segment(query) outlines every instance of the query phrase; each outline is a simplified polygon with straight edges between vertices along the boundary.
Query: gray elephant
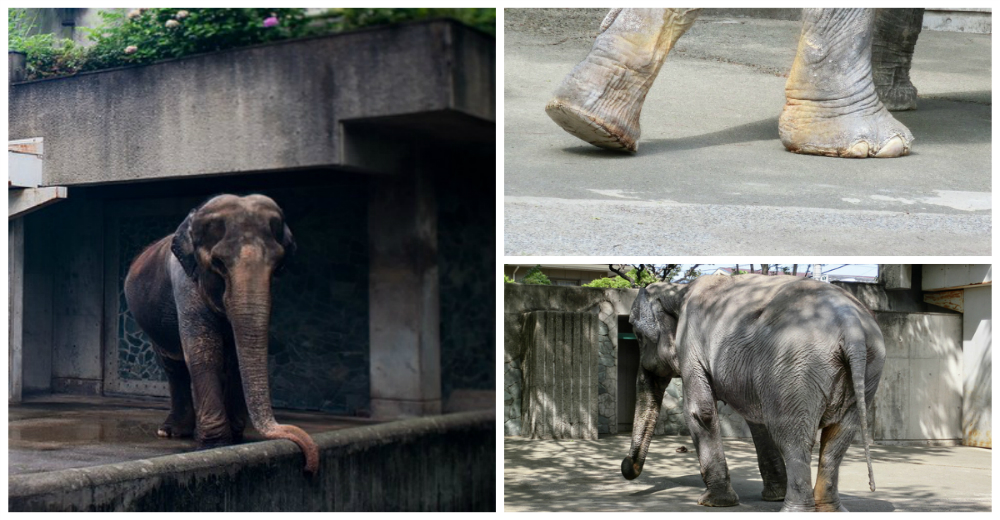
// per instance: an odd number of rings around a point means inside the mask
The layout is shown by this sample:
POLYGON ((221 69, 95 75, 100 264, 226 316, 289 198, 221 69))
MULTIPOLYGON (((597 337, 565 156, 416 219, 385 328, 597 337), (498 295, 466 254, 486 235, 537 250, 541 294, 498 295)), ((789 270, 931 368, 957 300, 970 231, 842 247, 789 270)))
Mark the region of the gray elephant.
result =
MULTIPOLYGON (((779 136, 786 149, 797 153, 845 157, 896 157, 908 154, 914 136, 888 112, 916 108, 916 90, 908 78, 913 52, 922 23, 923 9, 804 9, 802 30, 798 50, 786 84, 786 103, 779 120, 779 136)), ((549 116, 567 132, 587 142, 603 148, 636 152, 640 133, 639 119, 643 101, 672 47, 696 19, 699 9, 618 9, 612 10, 601 24, 601 30, 588 56, 564 79, 545 108, 549 116)))
POLYGON ((873 314, 845 290, 822 282, 790 276, 739 275, 700 277, 688 285, 656 283, 641 290, 631 309, 630 319, 640 346, 640 364, 636 385, 636 403, 631 448, 621 467, 625 479, 634 479, 641 473, 666 387, 674 376, 682 378, 684 415, 698 455, 702 476, 707 487, 698 504, 709 506, 736 506, 739 499, 732 487, 721 440, 716 401, 723 401, 742 415, 750 427, 764 484, 763 500, 784 501, 782 511, 844 511, 837 489, 839 465, 859 427, 864 440, 871 490, 875 488, 870 456, 866 405, 874 399, 885 358, 884 341, 873 314), (815 490, 811 485, 810 458, 817 430, 822 430, 819 466, 815 490))
POLYGON ((289 439, 298 444, 306 456, 305 470, 314 474, 318 468, 318 447, 308 434, 298 427, 276 423, 270 401, 267 360, 272 278, 297 248, 279 205, 264 195, 219 195, 192 210, 174 233, 150 245, 133 261, 125 281, 125 293, 129 309, 151 341, 168 378, 172 409, 157 433, 163 437, 196 436, 201 447, 227 445, 241 440, 247 413, 255 429, 268 439, 289 439))

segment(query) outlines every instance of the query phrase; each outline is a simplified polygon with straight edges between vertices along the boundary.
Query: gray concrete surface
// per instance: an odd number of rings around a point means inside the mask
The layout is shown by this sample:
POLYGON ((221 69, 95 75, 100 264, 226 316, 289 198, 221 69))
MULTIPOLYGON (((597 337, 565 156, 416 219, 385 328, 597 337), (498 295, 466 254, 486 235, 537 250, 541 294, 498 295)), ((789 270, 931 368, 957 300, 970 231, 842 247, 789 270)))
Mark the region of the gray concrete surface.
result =
MULTIPOLYGON (((8 405, 8 475, 38 473, 111 464, 195 451, 198 445, 191 439, 162 439, 156 436, 156 430, 169 412, 167 399, 117 398, 55 394, 30 397, 21 405, 8 405)), ((374 420, 321 413, 275 410, 278 422, 298 425, 311 434, 375 424, 374 420)), ((249 425, 246 432, 247 442, 264 440, 249 425)))
MULTIPOLYGON (((84 467, 8 476, 8 508, 12 511, 474 511, 493 511, 496 504, 496 456, 495 413, 490 410, 409 419, 312 434, 320 450, 320 466, 315 475, 303 474, 302 452, 291 441, 281 440, 247 443, 234 446, 84 467)), ((101 443, 116 444, 115 430, 111 429, 101 443)), ((58 426, 50 426, 49 433, 62 429, 58 426)))
POLYGON ((778 140, 777 119, 784 102, 784 82, 795 53, 800 26, 798 22, 705 16, 680 39, 645 101, 638 154, 610 153, 579 141, 556 126, 542 110, 559 82, 588 52, 605 9, 504 10, 505 38, 504 250, 507 255, 698 254, 903 254, 968 255, 991 254, 991 36, 924 31, 918 43, 911 76, 920 93, 919 110, 895 115, 916 135, 911 156, 890 160, 850 160, 787 153, 778 140))
MULTIPOLYGON (((732 484, 740 499, 740 505, 732 508, 709 508, 696 505, 704 488, 695 451, 689 436, 654 437, 642 475, 629 482, 620 475, 620 465, 630 443, 628 435, 613 435, 594 441, 572 441, 530 440, 509 437, 504 439, 504 511, 546 511, 769 512, 781 509, 781 502, 764 502, 760 497, 762 484, 752 443, 732 440, 723 441, 732 484), (682 446, 688 449, 682 453, 675 451, 682 446)), ((871 448, 876 491, 870 492, 863 448, 857 444, 849 449, 840 469, 840 492, 844 506, 852 512, 991 511, 991 450, 971 447, 925 447, 875 446, 871 448)), ((814 451, 812 464, 814 483, 818 451, 814 451)))

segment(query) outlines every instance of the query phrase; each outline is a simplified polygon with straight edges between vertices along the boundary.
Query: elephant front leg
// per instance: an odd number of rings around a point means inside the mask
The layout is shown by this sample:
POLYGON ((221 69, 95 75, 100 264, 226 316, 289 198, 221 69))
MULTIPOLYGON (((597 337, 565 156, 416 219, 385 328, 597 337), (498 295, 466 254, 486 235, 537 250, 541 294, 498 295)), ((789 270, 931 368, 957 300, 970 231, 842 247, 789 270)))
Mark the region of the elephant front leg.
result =
POLYGON ((797 153, 857 158, 870 157, 896 157, 908 154, 913 138, 909 130, 892 116, 879 99, 873 80, 871 65, 871 47, 875 18, 874 9, 805 9, 803 13, 803 28, 796 57, 786 85, 786 104, 779 119, 779 135, 786 149, 797 153))
POLYGON ((604 148, 635 152, 640 134, 639 119, 643 102, 667 55, 677 40, 690 26, 697 16, 698 9, 615 9, 609 13, 602 24, 602 30, 588 56, 565 77, 546 107, 546 112, 558 125, 571 134, 589 143, 604 148))
POLYGON ((764 485, 762 495, 762 499, 766 501, 781 501, 785 498, 787 483, 787 477, 783 460, 780 451, 764 425, 747 422, 752 435, 758 458, 758 464, 764 485))
POLYGON ((698 456, 701 469, 701 473, 707 489, 699 499, 699 505, 715 507, 735 506, 739 504, 739 498, 731 485, 722 443, 719 421, 714 396, 709 384, 703 377, 685 377, 683 390, 686 418, 698 456))
POLYGON ((224 376, 225 366, 223 352, 223 340, 221 335, 218 320, 204 311, 193 310, 189 312, 179 312, 181 336, 185 360, 191 377, 191 385, 196 421, 196 438, 202 448, 227 445, 232 444, 232 432, 228 421, 224 389, 224 376))
POLYGON ((890 111, 913 110, 917 108, 917 91, 910 79, 909 74, 916 42, 922 27, 923 9, 916 8, 900 9, 881 9, 876 9, 875 31, 872 46, 872 67, 875 86, 880 100, 890 111))

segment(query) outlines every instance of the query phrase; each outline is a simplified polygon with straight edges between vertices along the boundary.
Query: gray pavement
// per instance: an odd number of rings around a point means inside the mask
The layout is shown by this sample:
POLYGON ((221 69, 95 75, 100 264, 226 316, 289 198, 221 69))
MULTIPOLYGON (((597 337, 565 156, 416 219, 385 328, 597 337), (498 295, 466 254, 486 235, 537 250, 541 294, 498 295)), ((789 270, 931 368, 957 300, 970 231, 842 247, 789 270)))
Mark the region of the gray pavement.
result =
MULTIPOLYGON (((736 440, 724 441, 731 482, 740 499, 740 505, 728 508, 707 508, 696 504, 704 488, 694 447, 688 436, 654 436, 642 475, 629 482, 620 475, 620 463, 629 448, 629 435, 612 435, 593 441, 551 441, 508 437, 504 439, 504 511, 663 511, 700 512, 779 511, 782 503, 761 501, 760 494, 762 485, 752 442, 736 440), (687 452, 676 452, 683 445, 687 452)), ((991 450, 971 447, 875 446, 871 448, 876 491, 870 492, 863 448, 858 444, 850 448, 840 469, 840 492, 844 506, 852 512, 927 511, 941 512, 964 511, 991 511, 991 450)), ((813 454, 813 479, 814 483, 818 451, 813 454)))
POLYGON ((587 54, 605 11, 600 9, 504 10, 505 79, 504 112, 505 255, 673 255, 826 254, 849 255, 990 255, 991 226, 991 36, 923 31, 917 47, 911 76, 920 93, 919 110, 895 114, 916 135, 911 156, 889 160, 850 160, 787 153, 777 138, 777 119, 783 105, 785 76, 795 54, 799 22, 703 16, 682 38, 665 64, 644 105, 638 154, 628 155, 597 149, 563 132, 542 110, 561 78, 587 54))

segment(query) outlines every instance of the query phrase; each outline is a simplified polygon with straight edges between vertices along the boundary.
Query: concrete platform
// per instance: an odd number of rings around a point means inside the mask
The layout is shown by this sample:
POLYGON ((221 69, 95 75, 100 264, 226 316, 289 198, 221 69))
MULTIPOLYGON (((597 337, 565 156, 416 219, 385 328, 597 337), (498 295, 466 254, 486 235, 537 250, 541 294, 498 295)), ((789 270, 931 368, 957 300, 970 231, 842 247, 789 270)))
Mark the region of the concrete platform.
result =
MULTIPOLYGON (((170 405, 164 400, 96 397, 55 394, 28 398, 22 405, 8 405, 8 474, 12 475, 47 472, 71 468, 82 468, 196 451, 197 443, 192 439, 162 439, 156 436, 156 430, 168 413, 170 405)), ((276 410, 277 422, 293 424, 312 434, 379 423, 371 419, 344 417, 321 413, 295 412, 276 410)), ((245 443, 264 440, 252 427, 247 427, 245 443)))
MULTIPOLYGON (((653 439, 642 475, 632 481, 625 480, 620 474, 620 464, 629 447, 629 435, 612 435, 593 441, 547 441, 510 437, 504 438, 504 511, 656 511, 706 512, 779 511, 782 503, 766 502, 760 498, 762 484, 752 442, 725 439, 724 447, 733 486, 740 498, 740 506, 726 508, 710 508, 697 505, 698 496, 705 490, 692 440, 685 436, 661 436, 653 439), (676 452, 683 445, 687 452, 676 452)), ((844 507, 853 512, 925 511, 944 512, 971 511, 991 511, 991 450, 971 447, 875 446, 871 448, 876 491, 870 492, 863 448, 858 444, 850 448, 840 469, 840 491, 844 507)), ((814 483, 818 449, 812 459, 814 483)))
POLYGON ((796 50, 800 23, 791 21, 706 16, 696 22, 668 58, 644 105, 639 153, 629 155, 601 150, 574 138, 555 125, 542 110, 561 79, 588 53, 606 9, 505 9, 504 252, 508 255, 613 255, 682 254, 989 255, 991 250, 991 35, 923 31, 919 39, 911 75, 920 95, 918 111, 895 114, 915 135, 911 156, 889 160, 852 160, 798 155, 786 151, 778 140, 777 119, 784 103, 784 83, 796 50))

